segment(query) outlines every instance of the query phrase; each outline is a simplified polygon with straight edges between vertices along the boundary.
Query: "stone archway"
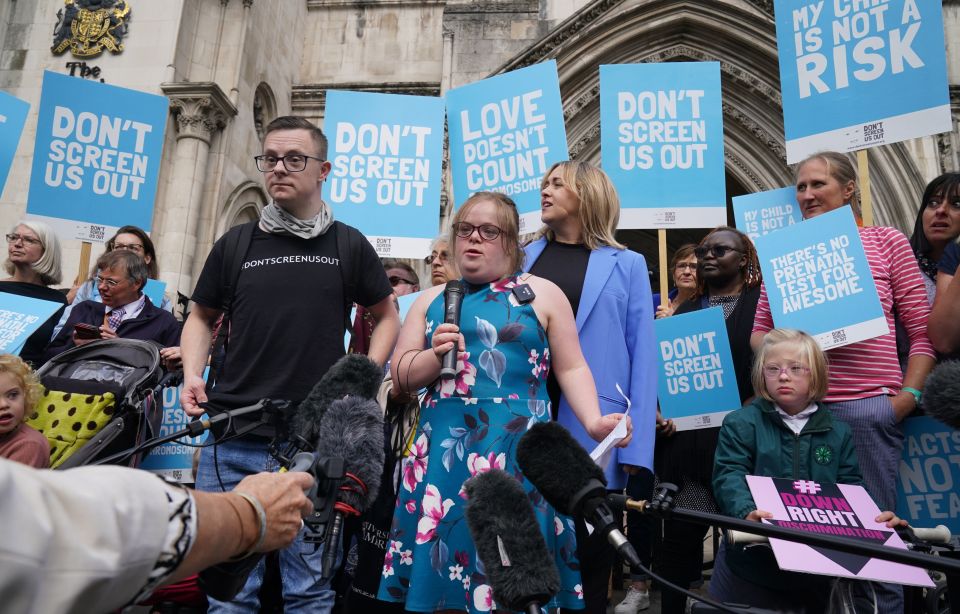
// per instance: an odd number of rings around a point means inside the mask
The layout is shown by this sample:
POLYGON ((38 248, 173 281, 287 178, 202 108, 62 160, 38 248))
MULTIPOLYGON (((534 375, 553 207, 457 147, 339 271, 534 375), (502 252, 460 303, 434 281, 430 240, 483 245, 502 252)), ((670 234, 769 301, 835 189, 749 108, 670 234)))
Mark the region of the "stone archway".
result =
POLYGON ((236 187, 229 195, 216 219, 216 231, 215 240, 224 234, 234 226, 258 219, 261 211, 268 201, 267 195, 259 184, 248 180, 236 187))
MULTIPOLYGON (((725 153, 729 198, 741 191, 755 192, 791 184, 793 171, 786 164, 775 30, 771 0, 596 0, 509 62, 494 71, 494 75, 551 58, 557 61, 571 157, 600 163, 599 88, 599 66, 603 64, 680 61, 720 61, 722 75, 725 153)), ((877 223, 897 227, 910 232, 924 179, 902 143, 869 150, 870 174, 877 223)))

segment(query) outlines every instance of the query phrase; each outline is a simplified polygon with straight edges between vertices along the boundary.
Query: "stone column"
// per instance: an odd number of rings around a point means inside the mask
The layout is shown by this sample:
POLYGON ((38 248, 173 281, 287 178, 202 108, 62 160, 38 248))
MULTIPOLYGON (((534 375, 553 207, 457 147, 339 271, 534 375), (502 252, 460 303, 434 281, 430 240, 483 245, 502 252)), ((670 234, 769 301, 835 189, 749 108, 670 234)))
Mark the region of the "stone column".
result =
POLYGON ((207 165, 212 137, 225 127, 228 120, 238 111, 216 83, 161 83, 161 89, 170 99, 170 108, 176 119, 177 133, 170 184, 166 197, 165 212, 158 246, 161 280, 165 281, 170 292, 192 293, 194 284, 192 273, 198 241, 198 222, 207 185, 208 171, 207 165))

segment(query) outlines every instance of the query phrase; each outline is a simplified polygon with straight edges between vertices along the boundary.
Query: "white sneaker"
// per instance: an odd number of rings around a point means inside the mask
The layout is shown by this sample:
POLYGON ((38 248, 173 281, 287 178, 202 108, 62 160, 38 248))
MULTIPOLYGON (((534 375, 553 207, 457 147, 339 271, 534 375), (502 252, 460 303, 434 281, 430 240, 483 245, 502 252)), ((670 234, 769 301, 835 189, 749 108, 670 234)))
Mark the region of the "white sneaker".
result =
POLYGON ((635 614, 639 611, 648 609, 650 605, 649 591, 636 589, 637 588, 630 587, 623 601, 618 604, 614 609, 615 614, 635 614))

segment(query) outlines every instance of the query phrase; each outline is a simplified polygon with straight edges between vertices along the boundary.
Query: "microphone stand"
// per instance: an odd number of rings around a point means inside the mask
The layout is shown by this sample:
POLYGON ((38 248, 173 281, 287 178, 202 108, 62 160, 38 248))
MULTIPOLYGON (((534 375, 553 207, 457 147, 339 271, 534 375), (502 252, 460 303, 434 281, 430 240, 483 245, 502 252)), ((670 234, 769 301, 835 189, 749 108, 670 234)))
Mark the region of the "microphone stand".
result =
POLYGON ((727 516, 675 507, 674 495, 679 489, 671 483, 661 483, 651 501, 630 499, 623 495, 609 495, 609 500, 618 507, 651 514, 659 518, 675 517, 692 522, 714 525, 724 528, 810 545, 824 547, 843 552, 876 558, 918 567, 956 574, 960 571, 960 561, 869 543, 846 537, 827 535, 786 528, 760 522, 748 521, 727 516))
MULTIPOLYGON (((262 399, 253 405, 223 412, 211 418, 192 420, 185 428, 168 435, 151 438, 133 447, 95 461, 89 465, 115 464, 124 461, 131 457, 142 452, 151 450, 160 445, 174 441, 186 436, 195 437, 215 427, 220 423, 252 413, 261 412, 260 420, 239 428, 234 428, 232 433, 236 436, 241 436, 262 426, 272 424, 275 412, 284 410, 289 405, 289 401, 276 401, 268 399, 262 399)), ((206 404, 201 405, 206 408, 206 404)))

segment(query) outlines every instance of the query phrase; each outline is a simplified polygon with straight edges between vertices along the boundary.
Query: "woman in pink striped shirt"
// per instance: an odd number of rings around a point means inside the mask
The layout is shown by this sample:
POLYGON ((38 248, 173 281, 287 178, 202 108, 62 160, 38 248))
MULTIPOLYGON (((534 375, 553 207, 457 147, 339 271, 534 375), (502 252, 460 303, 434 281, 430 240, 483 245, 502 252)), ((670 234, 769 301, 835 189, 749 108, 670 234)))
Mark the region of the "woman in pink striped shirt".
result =
MULTIPOLYGON (((935 363, 935 354, 927 335, 929 308, 922 276, 908 240, 899 230, 887 227, 860 227, 859 232, 889 328, 886 335, 826 351, 829 362, 829 384, 826 399, 834 415, 851 426, 865 485, 881 509, 895 509, 897 472, 903 444, 902 420, 918 407, 925 378, 935 363), (906 373, 902 374, 897 355, 894 319, 895 312, 905 326, 910 342, 909 356, 906 373)), ((856 172, 848 157, 836 152, 820 152, 798 164, 796 175, 797 200, 805 220, 849 204, 860 219, 856 172)), ((756 312, 751 342, 756 350, 773 324, 766 291, 764 287, 756 312)))

